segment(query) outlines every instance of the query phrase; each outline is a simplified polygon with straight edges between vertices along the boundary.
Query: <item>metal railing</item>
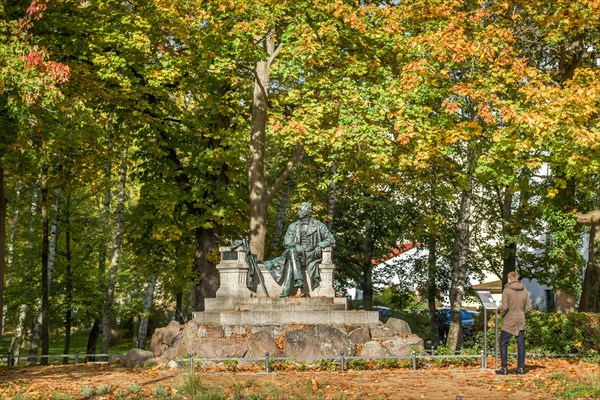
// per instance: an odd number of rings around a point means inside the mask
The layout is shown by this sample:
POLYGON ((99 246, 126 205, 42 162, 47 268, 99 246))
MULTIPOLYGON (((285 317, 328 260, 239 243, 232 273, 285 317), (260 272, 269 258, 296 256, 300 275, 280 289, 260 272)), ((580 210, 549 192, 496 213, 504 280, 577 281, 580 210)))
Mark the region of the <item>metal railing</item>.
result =
MULTIPOLYGON (((186 358, 180 358, 173 360, 181 364, 188 363, 191 370, 197 363, 203 363, 235 361, 240 361, 256 363, 264 363, 264 372, 269 373, 272 369, 273 363, 280 361, 318 362, 322 360, 332 360, 338 364, 340 371, 345 371, 352 360, 410 360, 413 370, 418 370, 419 360, 468 359, 479 359, 480 369, 486 369, 487 356, 482 349, 479 354, 435 354, 435 350, 430 350, 431 354, 418 354, 413 350, 410 355, 402 356, 397 355, 381 356, 348 356, 341 352, 339 356, 315 356, 293 357, 274 357, 267 353, 262 357, 246 358, 248 357, 208 358, 193 356, 186 358)), ((124 354, 81 354, 77 351, 73 354, 27 355, 16 357, 9 353, 5 355, 0 355, 0 364, 4 363, 8 367, 14 366, 16 361, 25 360, 34 364, 43 358, 52 359, 60 359, 62 364, 68 364, 70 360, 74 360, 74 365, 91 358, 103 361, 94 361, 101 363, 107 363, 109 358, 113 356, 124 356, 124 354)), ((533 357, 574 358, 591 357, 594 354, 552 354, 527 352, 526 356, 533 357)), ((511 356, 516 356, 516 353, 510 353, 511 356)))
POLYGON ((271 373, 273 363, 279 361, 311 361, 332 360, 338 363, 341 372, 345 371, 347 366, 351 360, 381 360, 385 359, 394 360, 410 360, 412 365, 412 370, 417 370, 418 366, 418 360, 423 359, 450 359, 454 358, 471 359, 479 359, 481 368, 485 369, 485 362, 483 350, 478 354, 469 355, 467 354, 443 355, 419 355, 413 350, 409 356, 346 356, 343 352, 338 356, 315 356, 293 357, 273 357, 267 352, 264 357, 260 357, 248 358, 244 357, 234 358, 210 358, 194 357, 174 359, 181 364, 185 363, 189 364, 190 372, 193 372, 194 365, 198 363, 213 362, 240 361, 264 363, 264 373, 271 373))
POLYGON ((77 351, 73 354, 61 354, 39 355, 21 355, 17 357, 10 353, 3 355, 0 354, 0 364, 5 360, 6 366, 11 367, 16 364, 20 364, 20 360, 26 360, 30 363, 37 363, 41 359, 45 358, 49 360, 52 359, 62 359, 62 364, 68 364, 70 359, 74 359, 74 364, 79 364, 81 359, 85 360, 88 358, 103 359, 107 360, 99 362, 109 362, 107 361, 111 356, 120 355, 118 354, 81 354, 77 351))

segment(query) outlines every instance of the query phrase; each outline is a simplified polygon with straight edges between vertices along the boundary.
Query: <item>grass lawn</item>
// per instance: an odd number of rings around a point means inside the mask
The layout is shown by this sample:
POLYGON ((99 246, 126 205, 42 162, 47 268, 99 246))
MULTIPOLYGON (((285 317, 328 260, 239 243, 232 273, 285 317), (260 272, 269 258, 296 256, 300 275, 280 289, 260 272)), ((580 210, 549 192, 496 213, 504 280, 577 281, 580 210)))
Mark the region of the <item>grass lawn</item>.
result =
MULTIPOLYGON (((87 345, 89 330, 77 330, 71 334, 71 338, 69 354, 73 355, 77 353, 83 357, 87 350, 87 345)), ((60 355, 64 354, 64 333, 61 329, 50 333, 50 340, 49 355, 60 355)), ((108 354, 124 354, 134 347, 133 338, 129 337, 125 337, 126 332, 122 330, 119 334, 119 340, 117 345, 113 346, 108 349, 108 354)), ((13 331, 7 331, 2 337, 0 344, 0 354, 5 355, 8 353, 13 336, 13 331)), ((25 343, 21 349, 21 356, 27 355, 29 351, 29 344, 25 343)), ((101 345, 101 336, 96 347, 96 353, 99 354, 101 345)), ((51 364, 60 360, 51 358, 51 364)), ((149 343, 150 339, 147 339, 146 348, 149 348, 149 343)), ((38 355, 41 351, 41 343, 38 349, 38 355)), ((5 359, 0 361, 0 365, 4 363, 5 359)), ((74 361, 74 355, 71 359, 74 361)))

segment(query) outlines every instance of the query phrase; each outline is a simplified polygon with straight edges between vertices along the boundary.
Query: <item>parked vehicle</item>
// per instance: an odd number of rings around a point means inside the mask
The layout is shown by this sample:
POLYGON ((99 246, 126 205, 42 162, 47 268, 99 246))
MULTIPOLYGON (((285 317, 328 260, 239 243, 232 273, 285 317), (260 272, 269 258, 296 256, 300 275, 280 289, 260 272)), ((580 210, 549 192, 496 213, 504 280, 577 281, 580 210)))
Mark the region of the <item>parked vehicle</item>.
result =
POLYGON ((380 306, 374 306, 373 309, 374 311, 378 311, 380 320, 387 320, 393 314, 393 310, 388 307, 380 306))
MULTIPOLYGON (((439 322, 439 335, 441 339, 445 342, 449 329, 451 321, 451 308, 438 308, 439 322)), ((474 324, 474 315, 464 309, 461 309, 461 323, 463 330, 464 336, 472 336, 472 328, 474 324)))

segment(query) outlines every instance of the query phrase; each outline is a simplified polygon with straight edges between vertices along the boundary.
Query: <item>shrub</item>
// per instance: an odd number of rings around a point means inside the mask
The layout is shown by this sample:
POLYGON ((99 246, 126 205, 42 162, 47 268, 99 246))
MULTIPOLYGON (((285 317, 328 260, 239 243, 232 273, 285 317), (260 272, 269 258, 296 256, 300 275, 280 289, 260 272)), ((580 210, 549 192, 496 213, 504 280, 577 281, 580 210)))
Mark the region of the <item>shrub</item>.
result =
POLYGON ((339 369, 340 367, 339 363, 335 360, 331 359, 322 359, 318 361, 317 366, 319 370, 326 371, 335 371, 339 369))
POLYGON ((365 359, 349 359, 348 362, 348 368, 358 371, 360 371, 366 369, 367 365, 367 360, 365 359))
POLYGON ((528 349, 549 353, 591 354, 597 353, 600 349, 600 315, 591 313, 556 313, 530 312, 527 317, 526 338, 528 349))
MULTIPOLYGON (((526 343, 527 351, 556 354, 588 354, 592 356, 597 355, 600 351, 600 314, 575 312, 571 313, 553 313, 534 311, 527 314, 526 319, 526 343)), ((493 352, 495 344, 495 321, 492 316, 488 322, 488 353, 493 352)), ((476 343, 483 348, 484 339, 482 330, 476 337, 476 343)), ((511 340, 509 347, 509 353, 516 351, 516 340, 511 340)), ((499 337, 503 319, 499 318, 499 337)))
POLYGON ((223 363, 224 367, 226 371, 235 372, 237 371, 238 367, 238 360, 225 360, 223 363))
MULTIPOLYGON (((384 369, 392 369, 397 368, 401 366, 403 360, 402 360, 395 358, 382 358, 380 359, 375 359, 373 363, 375 368, 384 369)), ((412 366, 412 361, 408 359, 407 359, 411 366, 412 366)))
POLYGON ((159 385, 155 387, 152 391, 152 395, 154 399, 167 399, 171 398, 170 393, 168 390, 159 385))

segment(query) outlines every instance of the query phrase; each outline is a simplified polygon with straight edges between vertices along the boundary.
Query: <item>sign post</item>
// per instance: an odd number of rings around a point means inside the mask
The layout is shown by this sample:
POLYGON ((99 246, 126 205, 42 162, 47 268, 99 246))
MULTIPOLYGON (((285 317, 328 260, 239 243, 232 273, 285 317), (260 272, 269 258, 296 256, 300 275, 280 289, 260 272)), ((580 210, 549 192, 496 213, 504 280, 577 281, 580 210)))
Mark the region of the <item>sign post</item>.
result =
POLYGON ((495 356, 496 370, 498 367, 498 306, 489 291, 476 291, 477 294, 482 304, 484 312, 484 368, 487 368, 487 348, 488 350, 487 341, 487 310, 495 310, 495 356))

